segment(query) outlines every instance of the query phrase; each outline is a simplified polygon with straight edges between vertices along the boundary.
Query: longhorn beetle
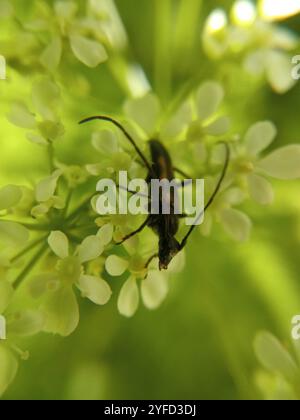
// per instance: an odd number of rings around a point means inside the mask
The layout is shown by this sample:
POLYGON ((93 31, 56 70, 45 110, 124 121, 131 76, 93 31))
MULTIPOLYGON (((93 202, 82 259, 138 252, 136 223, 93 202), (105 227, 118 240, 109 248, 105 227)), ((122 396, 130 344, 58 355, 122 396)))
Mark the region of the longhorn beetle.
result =
MULTIPOLYGON (((159 247, 158 252, 151 256, 146 265, 147 268, 154 258, 159 258, 159 270, 167 270, 169 265, 172 260, 186 245, 189 238, 197 224, 192 225, 180 243, 175 237, 179 228, 179 219, 185 215, 179 215, 175 214, 164 214, 152 215, 151 213, 139 228, 125 237, 118 245, 122 244, 130 238, 143 231, 148 226, 159 236, 159 247)), ((82 124, 96 120, 106 121, 114 125, 122 132, 132 145, 148 171, 146 180, 148 184, 153 179, 167 179, 171 182, 174 178, 175 171, 183 176, 187 176, 182 171, 172 166, 172 161, 168 152, 162 143, 157 140, 149 140, 149 144, 151 155, 151 164, 137 145, 133 138, 123 126, 113 118, 105 116, 94 116, 84 119, 79 123, 82 124)), ((204 208, 205 212, 213 202, 219 191, 226 175, 230 159, 230 150, 228 144, 223 143, 226 149, 226 156, 224 166, 219 180, 213 193, 204 208)), ((169 198, 171 209, 174 202, 174 191, 169 198)), ((199 220, 203 216, 203 212, 199 216, 199 220)))

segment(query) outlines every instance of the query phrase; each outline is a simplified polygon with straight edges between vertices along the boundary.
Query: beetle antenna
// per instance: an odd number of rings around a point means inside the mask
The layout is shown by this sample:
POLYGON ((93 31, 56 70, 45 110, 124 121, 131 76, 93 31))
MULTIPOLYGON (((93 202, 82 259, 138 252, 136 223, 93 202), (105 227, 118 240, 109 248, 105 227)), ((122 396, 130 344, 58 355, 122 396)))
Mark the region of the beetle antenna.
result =
POLYGON ((151 174, 152 172, 152 167, 143 153, 137 145, 135 141, 125 128, 117 121, 114 119, 110 117, 104 116, 95 116, 84 119, 78 123, 80 124, 85 124, 85 123, 93 121, 98 120, 106 121, 111 123, 115 126, 122 132, 132 145, 137 153, 140 157, 151 174))
POLYGON ((188 232, 182 241, 180 245, 180 249, 183 249, 185 246, 189 237, 192 233, 197 225, 197 223, 203 215, 206 210, 211 206, 219 192, 226 176, 230 161, 230 149, 229 145, 225 142, 218 143, 224 145, 226 150, 226 156, 224 166, 219 180, 213 193, 205 206, 203 210, 199 215, 194 225, 190 228, 188 232))

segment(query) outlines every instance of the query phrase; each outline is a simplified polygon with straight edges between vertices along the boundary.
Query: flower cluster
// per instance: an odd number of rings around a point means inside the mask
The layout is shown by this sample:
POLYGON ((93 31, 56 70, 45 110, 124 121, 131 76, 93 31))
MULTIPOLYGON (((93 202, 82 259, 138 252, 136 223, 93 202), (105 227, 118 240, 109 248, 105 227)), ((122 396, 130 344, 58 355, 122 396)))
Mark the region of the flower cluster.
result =
POLYGON ((243 69, 250 75, 256 78, 265 77, 275 92, 282 94, 286 92, 294 86, 295 82, 291 77, 291 60, 293 53, 299 44, 299 40, 296 35, 287 29, 265 20, 258 16, 258 11, 252 1, 244 0, 237 0, 232 7, 229 17, 223 9, 215 9, 208 17, 204 26, 202 38, 204 50, 210 58, 217 60, 226 57, 230 59, 234 58, 239 60, 243 69))
MULTIPOLYGON (((179 253, 166 273, 160 273, 156 259, 149 264, 149 260, 157 251, 158 239, 149 229, 120 246, 116 244, 141 224, 140 216, 124 215, 99 216, 96 211, 95 177, 114 177, 119 170, 127 170, 132 177, 146 177, 146 171, 123 135, 103 124, 92 136, 91 146, 96 150, 94 163, 68 164, 58 159, 56 144, 64 143, 67 124, 63 124, 61 116, 62 84, 58 74, 59 68, 75 58, 89 68, 93 68, 109 59, 109 52, 120 48, 125 35, 117 31, 114 22, 119 21, 111 1, 91 0, 83 3, 81 11, 75 1, 34 2, 34 19, 21 19, 7 0, 0 0, 0 18, 11 19, 11 23, 16 30, 16 37, 0 44, 8 60, 22 73, 23 67, 33 66, 43 76, 36 77, 31 90, 31 98, 21 102, 12 100, 7 118, 10 123, 25 131, 26 138, 44 151, 47 164, 40 179, 28 179, 24 176, 24 185, 9 185, 0 187, 0 314, 6 322, 8 340, 0 343, 0 396, 15 377, 18 367, 17 354, 26 359, 27 353, 17 349, 18 337, 45 332, 67 336, 73 333, 78 326, 80 308, 78 294, 99 306, 107 304, 115 291, 115 284, 119 283, 117 307, 121 315, 131 317, 136 313, 141 298, 146 308, 152 310, 158 308, 166 298, 174 275, 185 268, 185 252, 179 253), (17 291, 24 294, 27 307, 19 312, 16 300, 17 291), (22 58, 17 50, 24 52, 22 58)), ((157 95, 152 91, 127 100, 124 106, 124 123, 142 150, 148 155, 147 139, 158 139, 167 146, 179 176, 187 173, 194 178, 205 178, 207 201, 214 189, 224 165, 225 155, 219 142, 227 142, 231 152, 229 170, 216 199, 206 213, 205 222, 198 230, 198 234, 209 235, 217 222, 232 239, 244 242, 249 236, 252 223, 242 206, 249 198, 262 205, 271 204, 274 194, 269 178, 288 180, 300 178, 300 146, 296 144, 265 152, 278 135, 275 125, 269 121, 256 122, 241 135, 232 135, 230 118, 224 113, 225 93, 223 87, 216 81, 208 80, 203 82, 166 110, 157 95)), ((203 39, 207 52, 214 57, 246 50, 244 62, 248 69, 262 57, 263 68, 276 91, 282 92, 291 87, 283 78, 282 68, 276 64, 287 59, 285 51, 292 48, 295 40, 268 24, 256 20, 244 26, 235 25, 219 27, 213 25, 209 16, 203 39)), ((183 224, 178 234, 183 235, 186 228, 183 224)))

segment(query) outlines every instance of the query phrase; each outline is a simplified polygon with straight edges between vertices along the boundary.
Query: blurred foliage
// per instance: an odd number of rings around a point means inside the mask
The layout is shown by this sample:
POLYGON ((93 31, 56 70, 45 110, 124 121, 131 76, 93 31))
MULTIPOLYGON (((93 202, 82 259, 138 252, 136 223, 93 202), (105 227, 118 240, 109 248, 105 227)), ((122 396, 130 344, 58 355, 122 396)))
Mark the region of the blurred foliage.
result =
MULTIPOLYGON (((68 339, 44 334, 20 340, 19 345, 30 352, 29 360, 21 364, 15 381, 5 394, 6 399, 219 399, 300 398, 299 390, 275 392, 277 377, 281 378, 281 372, 262 369, 270 366, 261 365, 255 355, 253 341, 260 330, 270 331, 289 347, 292 317, 300 311, 299 257, 300 241, 300 216, 299 181, 275 181, 275 204, 262 208, 248 201, 243 205, 254 225, 249 242, 240 244, 231 243, 221 230, 216 229, 213 237, 205 238, 196 233, 187 250, 187 263, 182 273, 172 277, 170 294, 160 308, 155 311, 140 308, 134 318, 128 320, 120 316, 116 310, 119 280, 112 278, 111 285, 115 292, 109 305, 99 308, 86 301, 80 300, 81 323, 77 329, 68 339)), ((71 58, 69 51, 56 77, 62 90, 63 104, 60 111, 66 130, 64 140, 55 145, 56 156, 60 162, 80 165, 95 161, 95 154, 90 144, 88 130, 78 128, 77 121, 93 113, 122 114, 122 107, 129 94, 123 75, 126 63, 139 63, 165 108, 206 79, 213 79, 222 83, 226 94, 224 109, 232 121, 232 134, 243 133, 256 121, 271 120, 276 124, 278 135, 271 148, 299 142, 298 113, 300 106, 300 82, 283 94, 275 93, 265 79, 256 80, 242 71, 240 57, 231 55, 216 59, 209 59, 203 48, 201 37, 207 16, 218 6, 230 11, 234 1, 168 0, 115 0, 129 40, 124 46, 108 49, 109 61, 92 70, 71 58)), ((28 98, 36 75, 46 73, 45 69, 12 59, 8 64, 8 81, 0 81, 1 106, 0 119, 1 128, 0 183, 21 183, 45 176, 45 166, 48 162, 42 149, 24 139, 24 132, 8 122, 7 117, 12 101, 28 98)), ((34 0, 26 1, 14 0, 20 21, 30 15, 34 0)), ((280 27, 289 28, 299 35, 300 15, 278 23, 280 27)), ((5 22, 0 30, 0 40, 8 37, 15 43, 14 25, 5 22)), ((78 0, 79 10, 83 9, 85 1, 78 0)), ((300 42, 293 52, 300 53, 300 42)))

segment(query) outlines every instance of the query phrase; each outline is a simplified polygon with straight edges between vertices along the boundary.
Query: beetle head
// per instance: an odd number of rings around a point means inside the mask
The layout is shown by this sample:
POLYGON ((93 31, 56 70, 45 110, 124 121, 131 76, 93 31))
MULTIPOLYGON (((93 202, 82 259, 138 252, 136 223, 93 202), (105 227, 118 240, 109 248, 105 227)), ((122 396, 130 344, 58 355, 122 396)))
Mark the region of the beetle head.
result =
POLYGON ((159 269, 162 270, 167 270, 172 260, 178 253, 181 249, 179 242, 173 237, 169 237, 161 240, 159 244, 159 269))

